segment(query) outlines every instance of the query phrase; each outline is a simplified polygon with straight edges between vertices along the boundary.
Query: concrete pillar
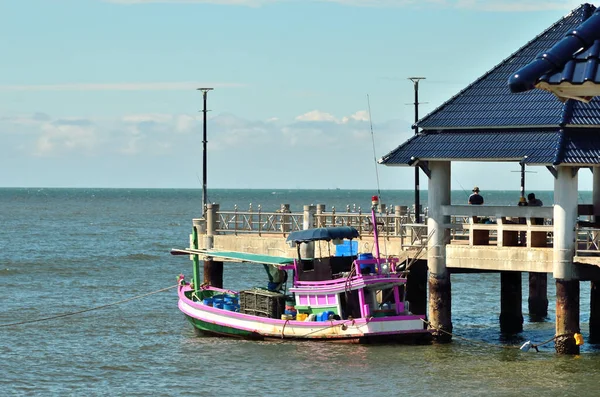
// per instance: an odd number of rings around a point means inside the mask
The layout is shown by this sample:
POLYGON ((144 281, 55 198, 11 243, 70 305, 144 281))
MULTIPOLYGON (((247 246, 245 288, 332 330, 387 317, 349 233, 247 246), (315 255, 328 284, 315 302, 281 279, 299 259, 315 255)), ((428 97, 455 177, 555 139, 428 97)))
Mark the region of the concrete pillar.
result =
POLYGON ((326 221, 324 217, 323 218, 323 214, 325 211, 325 204, 317 204, 316 207, 316 226, 319 227, 325 227, 326 221))
MULTIPOLYGON (((589 342, 595 344, 600 343, 600 281, 594 280, 591 281, 590 302, 590 313, 589 336, 589 342)), ((600 224, 600 167, 593 167, 593 210, 594 216, 593 221, 600 224)))
POLYGON ((576 344, 573 335, 580 332, 579 318, 580 310, 579 299, 580 287, 579 280, 560 280, 556 279, 556 328, 555 349, 558 354, 580 354, 580 348, 576 344))
POLYGON ((547 284, 547 273, 541 273, 529 272, 529 289, 528 308, 530 319, 530 321, 535 322, 543 321, 547 317, 548 311, 547 284))
POLYGON ((511 271, 501 271, 501 299, 500 328, 502 333, 518 333, 523 331, 522 298, 522 281, 521 272, 511 271))
POLYGON ((572 333, 580 332, 579 323, 579 284, 573 263, 576 236, 575 229, 577 214, 578 180, 577 174, 573 175, 572 168, 560 166, 557 170, 557 175, 554 185, 554 233, 553 256, 553 275, 556 281, 556 330, 555 349, 558 354, 579 354, 579 347, 575 343, 572 333))
POLYGON ((290 213, 290 205, 288 204, 281 204, 280 211, 283 214, 281 218, 281 230, 283 233, 287 233, 291 231, 291 216, 289 215, 285 215, 290 213))
POLYGON ((589 334, 589 343, 596 344, 600 343, 600 281, 591 281, 590 302, 590 311, 589 334))
POLYGON ((428 199, 429 215, 427 221, 428 233, 431 237, 428 242, 427 258, 429 274, 428 278, 429 292, 429 319, 433 332, 434 340, 442 342, 450 341, 452 329, 451 314, 451 286, 450 275, 446 267, 446 246, 450 239, 450 231, 443 226, 450 223, 449 216, 443 216, 441 205, 450 205, 450 196, 451 166, 450 162, 438 162, 428 162, 431 176, 428 182, 428 199))
MULTIPOLYGON (((303 210, 303 231, 314 227, 315 216, 316 212, 316 206, 312 205, 304 205, 303 210)), ((308 243, 302 243, 300 247, 300 254, 302 258, 314 258, 314 242, 308 243)))
MULTIPOLYGON (((207 284, 219 288, 223 288, 223 262, 219 261, 214 261, 211 259, 205 259, 203 268, 204 272, 203 280, 203 284, 207 284)), ((207 204, 206 219, 206 226, 205 249, 212 249, 214 246, 214 235, 218 234, 217 230, 218 224, 218 218, 219 204, 207 204)))
MULTIPOLYGON (((593 167, 593 209, 594 215, 600 215, 600 167, 593 167)), ((598 222, 600 219, 595 217, 594 221, 598 222)))

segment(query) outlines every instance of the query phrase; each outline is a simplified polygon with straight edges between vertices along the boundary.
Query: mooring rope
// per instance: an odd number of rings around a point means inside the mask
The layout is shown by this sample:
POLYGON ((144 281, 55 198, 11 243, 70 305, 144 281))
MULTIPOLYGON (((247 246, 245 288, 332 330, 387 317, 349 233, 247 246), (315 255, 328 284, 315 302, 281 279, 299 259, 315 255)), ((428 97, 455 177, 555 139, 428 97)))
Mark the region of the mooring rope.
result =
POLYGON ((119 301, 90 308, 85 309, 73 312, 65 313, 53 316, 41 318, 33 320, 24 321, 12 323, 4 324, 0 324, 0 327, 6 327, 39 322, 51 320, 83 313, 121 304, 165 291, 180 286, 177 284, 172 286, 164 288, 151 292, 129 298, 119 301))
POLYGON ((524 344, 520 346, 516 345, 499 345, 482 341, 471 339, 464 337, 455 334, 440 328, 434 326, 428 321, 424 319, 421 319, 425 324, 439 332, 446 334, 454 338, 460 339, 468 342, 490 347, 494 347, 502 349, 513 349, 515 348, 523 350, 524 347, 533 348, 539 353, 538 347, 549 343, 561 337, 574 337, 577 342, 577 337, 578 333, 567 333, 556 335, 549 339, 543 342, 536 344, 531 343, 531 341, 528 341, 524 344))
POLYGON ((333 321, 331 325, 323 327, 305 334, 301 335, 301 337, 305 337, 312 334, 326 330, 330 328, 336 327, 338 326, 342 327, 348 323, 352 323, 353 326, 355 321, 354 319, 349 319, 339 324, 333 324, 333 321))

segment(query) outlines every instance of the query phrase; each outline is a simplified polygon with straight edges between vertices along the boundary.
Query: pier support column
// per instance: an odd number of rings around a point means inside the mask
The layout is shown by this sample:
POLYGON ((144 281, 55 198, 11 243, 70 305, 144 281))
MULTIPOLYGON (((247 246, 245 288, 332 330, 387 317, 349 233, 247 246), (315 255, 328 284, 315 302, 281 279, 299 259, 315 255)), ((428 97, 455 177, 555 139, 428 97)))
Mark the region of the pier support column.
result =
POLYGON ((578 176, 571 167, 558 167, 557 174, 554 185, 554 233, 553 256, 553 275, 556 281, 556 328, 555 351, 560 354, 579 354, 579 347, 575 343, 573 333, 580 333, 579 316, 579 293, 580 288, 573 262, 576 240, 575 230, 577 214, 578 176))
POLYGON ((593 205, 594 221, 600 222, 600 167, 593 167, 593 205))
MULTIPOLYGON (((596 344, 600 343, 600 280, 591 280, 590 303, 590 312, 589 335, 589 343, 596 344)), ((594 222, 600 223, 600 167, 593 167, 593 204, 594 222)), ((595 241, 598 237, 595 232, 594 239, 595 241)))
MULTIPOLYGON (((223 288, 223 262, 219 261, 214 261, 212 259, 205 259, 203 267, 203 284, 207 284, 219 288, 223 288)), ((206 228, 205 249, 212 249, 214 246, 214 238, 213 236, 217 234, 219 204, 207 204, 206 219, 206 228)))
POLYGON ((450 205, 450 196, 451 166, 450 162, 429 162, 430 178, 428 182, 428 206, 429 210, 427 219, 428 233, 431 237, 428 241, 427 257, 429 274, 428 278, 429 294, 429 320, 433 333, 434 340, 440 342, 447 342, 451 340, 452 325, 451 318, 451 285, 450 274, 446 266, 446 246, 449 242, 450 235, 445 226, 450 223, 449 216, 443 216, 442 205, 450 205))
POLYGON ((423 315, 427 314, 427 260, 417 260, 410 266, 410 271, 407 277, 406 290, 406 298, 409 303, 409 309, 412 314, 423 315))
POLYGON ((576 344, 573 335, 580 332, 579 316, 580 312, 580 301, 579 297, 580 289, 580 284, 579 280, 556 280, 556 330, 555 349, 558 354, 579 354, 580 348, 576 344))
POLYGON ((522 281, 521 272, 511 271, 501 271, 501 311, 499 319, 500 323, 500 328, 502 333, 518 333, 523 331, 522 298, 522 281))
POLYGON ((589 334, 589 343, 596 344, 600 343, 600 281, 591 281, 590 302, 590 311, 589 334))
POLYGON ((547 317, 548 311, 547 284, 547 273, 543 273, 529 272, 529 289, 528 308, 530 319, 530 321, 537 322, 543 321, 547 317))

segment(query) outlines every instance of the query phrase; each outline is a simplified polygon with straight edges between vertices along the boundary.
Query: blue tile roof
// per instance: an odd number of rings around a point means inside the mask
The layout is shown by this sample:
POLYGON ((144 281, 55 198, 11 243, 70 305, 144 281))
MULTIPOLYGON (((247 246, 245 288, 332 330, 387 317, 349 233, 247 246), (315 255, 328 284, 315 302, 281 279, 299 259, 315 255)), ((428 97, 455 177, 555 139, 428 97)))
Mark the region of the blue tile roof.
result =
POLYGON ((453 161, 476 160, 488 160, 504 161, 509 160, 520 161, 527 155, 526 164, 552 164, 558 155, 560 144, 561 133, 559 129, 544 130, 540 129, 515 131, 502 129, 483 133, 467 130, 456 130, 451 132, 435 133, 421 133, 413 137, 381 159, 380 163, 388 165, 412 165, 416 159, 423 160, 446 160, 453 161))
POLYGON ((564 142, 564 150, 563 157, 557 160, 558 162, 567 164, 590 165, 600 164, 600 128, 586 129, 570 129, 565 133, 564 142))
MULTIPOLYGON (((539 54, 563 40, 566 35, 575 31, 589 32, 589 25, 580 27, 591 15, 599 15, 598 34, 600 34, 600 11, 594 14, 596 7, 584 4, 554 24, 494 68, 422 119, 416 125, 423 129, 415 136, 381 158, 380 163, 387 165, 414 165, 416 159, 431 160, 520 161, 527 155, 526 164, 549 165, 568 164, 589 165, 600 164, 600 125, 600 99, 595 98, 588 103, 571 100, 561 103, 552 93, 541 90, 530 90, 517 94, 511 92, 507 83, 509 76, 530 64, 539 54)), ((591 76, 600 76, 600 68, 596 65, 600 52, 600 42, 594 41, 585 51, 578 53, 569 69, 545 71, 540 75, 550 83, 566 77, 576 82, 591 76)))
MULTIPOLYGON (((524 92, 537 87, 554 93, 563 101, 571 97, 586 101, 590 99, 584 95, 571 96, 562 89, 555 89, 560 85, 581 85, 588 82, 595 84, 600 82, 598 71, 598 57, 600 49, 600 11, 590 4, 585 4, 580 7, 582 18, 582 23, 570 30, 549 49, 547 48, 531 62, 515 71, 509 80, 509 87, 512 92, 524 92)), ((580 95, 583 90, 579 89, 580 95)))
POLYGON ((507 80, 515 71, 528 65, 536 55, 548 49, 564 37, 566 33, 580 25, 587 17, 592 6, 583 5, 551 26, 487 73, 419 121, 417 125, 424 130, 441 130, 455 128, 470 128, 525 127, 556 126, 562 122, 562 105, 549 91, 533 90, 518 94, 513 94, 507 85, 507 80))

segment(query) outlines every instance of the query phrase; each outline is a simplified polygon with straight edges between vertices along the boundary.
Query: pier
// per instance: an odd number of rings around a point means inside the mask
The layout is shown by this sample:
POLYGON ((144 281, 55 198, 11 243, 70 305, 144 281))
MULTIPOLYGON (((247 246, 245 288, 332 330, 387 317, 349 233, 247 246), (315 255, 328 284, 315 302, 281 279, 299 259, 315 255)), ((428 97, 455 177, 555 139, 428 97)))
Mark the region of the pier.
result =
MULTIPOLYGON (((392 211, 382 205, 377 224, 380 245, 386 255, 396 256, 405 261, 420 259, 415 266, 407 291, 412 299, 411 306, 418 314, 428 314, 429 320, 440 331, 437 336, 440 341, 449 341, 452 330, 451 319, 451 273, 499 272, 501 276, 500 310, 499 317, 501 333, 521 333, 523 321, 521 288, 522 272, 529 272, 529 315, 543 321, 547 314, 548 302, 547 291, 548 273, 557 281, 557 307, 564 308, 562 313, 557 311, 557 327, 579 330, 579 281, 592 281, 589 341, 600 341, 598 292, 594 293, 600 279, 600 228, 591 226, 593 204, 576 205, 577 217, 573 219, 573 256, 568 269, 578 282, 562 282, 566 265, 554 261, 558 246, 555 236, 565 236, 562 223, 556 221, 556 213, 562 213, 560 206, 527 207, 482 205, 478 206, 441 204, 435 189, 430 185, 429 206, 425 211, 428 224, 414 224, 415 215, 402 206, 394 206, 392 211)), ((207 204, 206 217, 193 219, 192 247, 197 248, 296 257, 296 250, 285 243, 286 236, 292 231, 325 226, 352 226, 359 230, 358 252, 370 252, 372 248, 373 228, 368 213, 353 212, 349 206, 342 213, 323 204, 303 206, 302 211, 295 211, 285 204, 273 211, 264 211, 260 206, 246 209, 221 209, 218 204, 207 204)), ((203 258, 204 282, 222 286, 223 264, 208 258, 203 258)), ((335 246, 330 243, 314 248, 325 252, 335 252, 335 246)))

